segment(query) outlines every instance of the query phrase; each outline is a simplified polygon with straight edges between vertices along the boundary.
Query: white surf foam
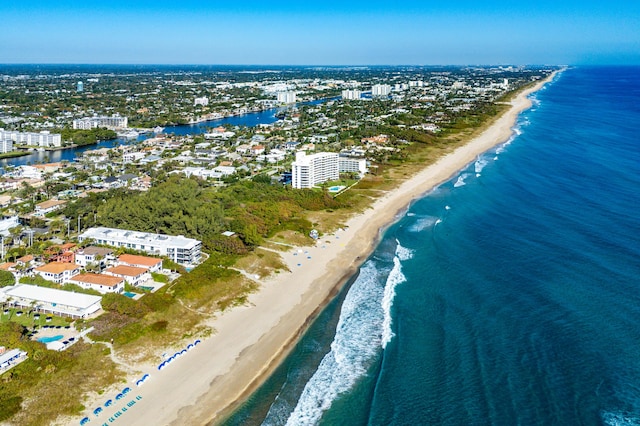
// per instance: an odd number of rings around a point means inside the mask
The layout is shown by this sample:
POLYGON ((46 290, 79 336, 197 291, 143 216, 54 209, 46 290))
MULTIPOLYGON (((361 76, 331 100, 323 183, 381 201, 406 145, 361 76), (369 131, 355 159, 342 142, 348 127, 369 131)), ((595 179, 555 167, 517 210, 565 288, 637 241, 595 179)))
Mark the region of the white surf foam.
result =
POLYGON ((454 187, 460 187, 466 185, 465 179, 469 177, 469 174, 465 174, 467 173, 460 175, 457 180, 454 184, 454 187))
POLYGON ((488 159, 487 159, 483 157, 479 157, 477 161, 475 162, 474 166, 474 170, 476 174, 480 174, 485 167, 486 167, 489 162, 488 159))
POLYGON ((375 358, 385 339, 391 339, 386 334, 391 327, 390 310, 393 300, 395 286, 405 280, 400 268, 400 261, 408 259, 412 254, 411 250, 404 248, 398 244, 394 258, 394 266, 387 279, 384 287, 380 284, 381 273, 372 261, 365 262, 358 277, 351 287, 343 303, 334 339, 330 351, 322 360, 316 371, 306 385, 297 403, 286 424, 292 426, 317 424, 325 411, 329 409, 338 396, 350 390, 361 377, 365 375, 375 358))
POLYGON ((351 287, 343 303, 334 339, 330 351, 322 360, 316 371, 306 385, 293 411, 287 421, 287 425, 302 425, 317 424, 323 413, 339 395, 351 389, 358 379, 364 375, 380 348, 382 323, 384 316, 380 302, 383 296, 383 289, 379 282, 379 272, 370 260, 364 264, 358 277, 351 287))
POLYGON ((426 217, 422 217, 417 219, 415 223, 411 225, 408 229, 411 232, 420 232, 435 224, 438 219, 439 218, 435 217, 428 216, 426 217))
POLYGON ((406 278, 402 272, 402 260, 408 260, 412 255, 412 251, 403 247, 398 243, 396 251, 396 255, 393 260, 394 266, 388 277, 385 285, 384 294, 382 301, 382 307, 384 315, 381 343, 383 350, 395 335, 392 329, 392 321, 391 310, 395 296, 395 289, 398 284, 406 281, 406 278))

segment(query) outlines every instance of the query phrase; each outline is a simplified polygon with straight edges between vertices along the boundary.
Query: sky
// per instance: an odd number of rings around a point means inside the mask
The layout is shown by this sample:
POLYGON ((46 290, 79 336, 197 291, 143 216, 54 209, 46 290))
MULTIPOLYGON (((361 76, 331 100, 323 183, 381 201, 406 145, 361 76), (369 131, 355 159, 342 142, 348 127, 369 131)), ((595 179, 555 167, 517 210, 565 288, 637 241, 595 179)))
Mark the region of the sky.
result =
POLYGON ((455 0, 353 1, 279 0, 264 1, 122 0, 0 1, 0 63, 161 64, 356 65, 435 65, 514 64, 519 65, 640 64, 640 0, 538 0, 534 1, 500 0, 455 0))

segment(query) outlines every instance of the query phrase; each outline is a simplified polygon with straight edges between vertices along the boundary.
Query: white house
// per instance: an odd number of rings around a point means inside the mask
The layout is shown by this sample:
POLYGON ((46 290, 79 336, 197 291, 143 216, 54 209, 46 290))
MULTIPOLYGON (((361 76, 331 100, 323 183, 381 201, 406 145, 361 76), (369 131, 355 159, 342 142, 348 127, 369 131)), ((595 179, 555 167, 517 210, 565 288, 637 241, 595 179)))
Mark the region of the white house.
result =
POLYGON ((95 290, 103 294, 110 293, 118 293, 120 294, 124 292, 125 279, 121 277, 90 273, 82 273, 71 278, 68 282, 79 286, 83 288, 95 290))
POLYGON ((74 263, 52 262, 34 269, 35 272, 45 279, 59 284, 68 282, 73 276, 80 273, 80 267, 74 263))
POLYGON ((146 269, 150 272, 160 272, 162 268, 163 259, 157 258, 137 255, 125 254, 121 254, 117 259, 117 264, 120 265, 129 266, 146 269))
POLYGON ((147 268, 142 268, 129 266, 119 265, 114 267, 108 268, 104 271, 104 274, 107 275, 120 278, 125 280, 131 285, 136 286, 140 285, 144 283, 152 278, 147 268))
POLYGON ((106 260, 109 260, 111 258, 115 259, 112 254, 113 254, 113 250, 106 248, 91 246, 80 250, 75 253, 75 263, 81 267, 85 267, 91 264, 98 264, 102 267, 106 265, 106 260))
POLYGON ((62 208, 66 203, 66 201, 60 200, 48 200, 43 202, 36 205, 35 208, 34 215, 42 217, 48 213, 55 211, 62 208))

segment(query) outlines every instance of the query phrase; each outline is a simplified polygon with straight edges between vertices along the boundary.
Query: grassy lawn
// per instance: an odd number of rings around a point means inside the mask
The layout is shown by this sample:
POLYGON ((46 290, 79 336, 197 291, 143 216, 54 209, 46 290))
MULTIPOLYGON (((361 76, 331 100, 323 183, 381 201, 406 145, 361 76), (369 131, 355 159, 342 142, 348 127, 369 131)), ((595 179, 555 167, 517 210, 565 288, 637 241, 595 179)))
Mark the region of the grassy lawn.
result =
POLYGON ((73 320, 70 318, 64 318, 49 314, 40 313, 39 319, 34 318, 34 314, 39 315, 36 313, 28 314, 29 309, 25 308, 10 308, 8 314, 4 314, 4 311, 0 312, 0 322, 13 322, 32 329, 35 324, 40 327, 44 325, 55 326, 65 326, 70 325, 73 320), (46 318, 51 318, 51 321, 46 322, 46 318), (22 315, 16 314, 21 310, 22 315))

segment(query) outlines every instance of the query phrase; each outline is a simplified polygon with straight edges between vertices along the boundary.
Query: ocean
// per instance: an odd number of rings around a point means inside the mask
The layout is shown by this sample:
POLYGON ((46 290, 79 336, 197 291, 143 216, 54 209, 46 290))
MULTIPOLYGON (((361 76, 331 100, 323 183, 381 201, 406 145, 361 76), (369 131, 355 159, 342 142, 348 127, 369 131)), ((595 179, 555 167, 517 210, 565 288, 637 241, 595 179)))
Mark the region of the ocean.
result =
POLYGON ((511 140, 483 154, 449 180, 413 203, 387 231, 376 249, 331 304, 325 308, 280 367, 225 424, 237 425, 640 425, 640 191, 640 67, 579 67, 568 69, 533 97, 534 106, 520 115, 511 140))

